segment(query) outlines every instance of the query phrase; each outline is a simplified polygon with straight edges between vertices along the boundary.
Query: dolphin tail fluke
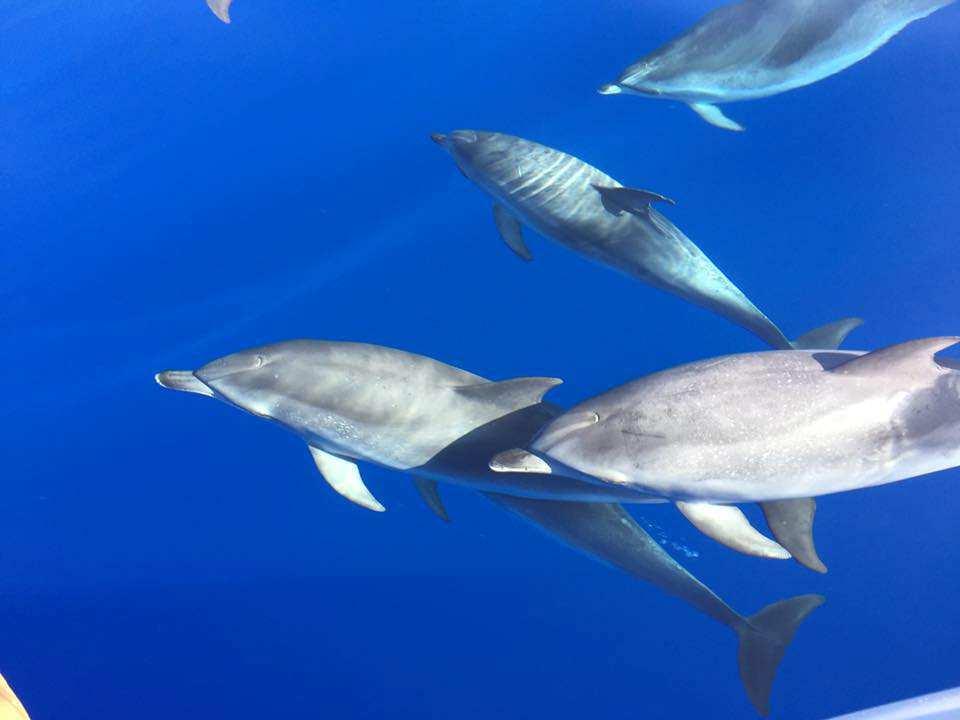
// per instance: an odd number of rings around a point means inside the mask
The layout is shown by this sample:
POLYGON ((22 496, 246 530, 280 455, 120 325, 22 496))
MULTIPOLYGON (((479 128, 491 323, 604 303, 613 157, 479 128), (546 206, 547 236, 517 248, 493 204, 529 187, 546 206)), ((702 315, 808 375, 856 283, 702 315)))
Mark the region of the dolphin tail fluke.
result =
POLYGON ((740 675, 750 701, 761 715, 766 716, 770 711, 770 695, 774 679, 780 663, 799 626, 808 615, 826 600, 823 596, 812 594, 786 599, 768 606, 749 618, 738 630, 739 642, 738 660, 740 675))
POLYGON ((704 103, 692 103, 688 106, 706 122, 716 127, 731 131, 742 132, 746 129, 741 125, 728 117, 715 105, 704 103))

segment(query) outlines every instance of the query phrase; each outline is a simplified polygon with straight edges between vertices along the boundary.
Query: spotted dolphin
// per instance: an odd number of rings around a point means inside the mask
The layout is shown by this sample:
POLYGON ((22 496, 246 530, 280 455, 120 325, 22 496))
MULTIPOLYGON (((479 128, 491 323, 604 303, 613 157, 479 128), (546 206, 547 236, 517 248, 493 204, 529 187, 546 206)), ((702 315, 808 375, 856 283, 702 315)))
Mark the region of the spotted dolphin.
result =
POLYGON ((494 220, 503 240, 520 257, 529 261, 532 257, 523 237, 522 225, 526 225, 589 258, 716 313, 754 333, 773 348, 792 348, 786 337, 700 249, 652 205, 673 201, 658 193, 625 187, 598 169, 571 155, 524 139, 500 133, 460 130, 447 134, 434 134, 432 139, 447 150, 465 176, 494 198, 494 220))
POLYGON ((501 453, 490 462, 494 470, 555 473, 671 498, 684 515, 704 533, 735 549, 750 553, 758 539, 737 504, 807 498, 894 482, 960 465, 960 364, 937 353, 959 342, 955 336, 912 341, 871 352, 802 350, 749 353, 700 361, 643 377, 583 402, 547 425, 530 446, 501 453))
POLYGON ((285 427, 305 439, 321 472, 336 491, 365 508, 380 511, 384 509, 361 481, 356 462, 361 460, 408 472, 428 507, 443 520, 450 520, 436 482, 452 482, 480 491, 491 500, 574 547, 676 597, 734 631, 738 637, 740 674, 752 704, 765 715, 776 670, 800 622, 824 601, 820 595, 806 595, 780 601, 749 617, 741 616, 665 552, 614 499, 644 502, 645 495, 625 488, 608 488, 553 476, 517 473, 508 476, 490 471, 489 458, 502 450, 532 441, 540 429, 562 414, 560 407, 541 401, 542 394, 557 382, 546 378, 523 378, 496 383, 429 358, 373 345, 314 341, 294 341, 253 349, 221 358, 196 371, 167 371, 156 376, 163 387, 216 398, 285 427))
POLYGON ((615 83, 603 85, 598 92, 605 94, 625 93, 684 102, 706 121, 726 130, 743 131, 743 127, 723 114, 717 104, 767 97, 808 85, 840 72, 871 55, 908 25, 950 4, 955 0, 744 0, 714 10, 683 34, 629 66, 615 83))

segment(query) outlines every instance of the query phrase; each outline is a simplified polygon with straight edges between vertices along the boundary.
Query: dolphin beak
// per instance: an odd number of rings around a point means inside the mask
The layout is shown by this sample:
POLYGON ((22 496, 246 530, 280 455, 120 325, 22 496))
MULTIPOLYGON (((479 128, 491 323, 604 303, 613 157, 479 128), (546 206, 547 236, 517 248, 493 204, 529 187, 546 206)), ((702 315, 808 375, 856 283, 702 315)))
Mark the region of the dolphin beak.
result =
POLYGON ((446 135, 439 133, 433 133, 430 137, 435 143, 441 146, 444 146, 446 139, 446 135))
POLYGON ((215 395, 210 388, 202 382, 190 371, 165 371, 155 375, 155 379, 158 384, 165 388, 212 397, 215 395))
POLYGON ((614 84, 606 84, 597 89, 600 94, 607 95, 619 94, 623 91, 618 85, 614 84))

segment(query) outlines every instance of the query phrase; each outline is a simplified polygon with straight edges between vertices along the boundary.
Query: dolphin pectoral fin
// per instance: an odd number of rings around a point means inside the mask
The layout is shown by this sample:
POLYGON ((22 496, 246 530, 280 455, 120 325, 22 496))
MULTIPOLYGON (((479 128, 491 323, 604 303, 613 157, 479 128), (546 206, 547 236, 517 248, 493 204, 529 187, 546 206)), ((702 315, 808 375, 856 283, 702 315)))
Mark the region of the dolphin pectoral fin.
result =
POLYGON ((838 349, 850 332, 863 324, 863 320, 859 318, 845 318, 814 329, 804 334, 792 343, 793 347, 799 350, 838 349))
POLYGON ((155 374, 155 381, 162 387, 179 391, 203 395, 209 397, 215 396, 210 388, 196 377, 192 371, 166 371, 155 374))
POLYGON ((723 129, 738 132, 743 132, 746 128, 729 118, 715 105, 704 103, 692 103, 688 106, 705 121, 710 124, 723 129))
POLYGON ((675 201, 661 194, 645 190, 622 187, 614 187, 604 186, 593 184, 594 189, 600 194, 602 204, 607 211, 613 215, 618 216, 625 212, 646 216, 649 212, 651 204, 655 202, 665 202, 675 206, 675 201))
POLYGON ((739 644, 738 659, 740 675, 748 696, 754 706, 763 717, 770 713, 770 695, 777 670, 799 626, 814 610, 825 602, 824 596, 812 594, 786 599, 768 606, 749 618, 738 630, 739 644))
POLYGON ((760 504, 768 525, 775 538, 793 557, 800 564, 818 573, 827 573, 827 568, 818 556, 813 539, 813 523, 816 510, 816 501, 811 497, 794 499, 764 502, 760 504))
POLYGON ((854 358, 832 368, 828 371, 836 374, 860 377, 867 377, 899 370, 908 371, 912 368, 935 363, 934 355, 959 343, 960 337, 948 336, 914 340, 883 348, 854 358))
POLYGON ((445 522, 450 522, 450 518, 446 510, 439 493, 437 482, 429 479, 414 477, 413 482, 416 489, 421 497, 432 512, 445 522))
POLYGON ((494 220, 501 237, 507 245, 517 256, 526 261, 532 261, 533 257, 524 240, 520 222, 507 210, 501 204, 493 204, 493 210, 494 220))
POLYGON ((512 449, 497 454, 489 463, 489 468, 495 472, 502 473, 519 473, 552 474, 552 469, 543 459, 523 449, 512 449))
POLYGON ((497 382, 482 382, 475 385, 461 386, 453 388, 455 392, 465 397, 503 405, 519 409, 540 403, 547 392, 554 387, 562 383, 561 379, 542 377, 529 377, 527 378, 518 378, 497 382))
POLYGON ((742 511, 733 506, 680 501, 676 503, 677 508, 693 525, 707 536, 732 549, 745 554, 764 558, 789 559, 791 554, 782 546, 758 532, 750 523, 742 511))
POLYGON ((308 446, 318 470, 331 487, 338 493, 352 502, 363 507, 376 512, 384 512, 385 508, 369 491, 363 483, 359 470, 356 464, 333 455, 313 446, 308 446))
POLYGON ((209 8, 221 21, 227 24, 231 24, 231 19, 229 15, 229 10, 233 0, 206 0, 209 8))

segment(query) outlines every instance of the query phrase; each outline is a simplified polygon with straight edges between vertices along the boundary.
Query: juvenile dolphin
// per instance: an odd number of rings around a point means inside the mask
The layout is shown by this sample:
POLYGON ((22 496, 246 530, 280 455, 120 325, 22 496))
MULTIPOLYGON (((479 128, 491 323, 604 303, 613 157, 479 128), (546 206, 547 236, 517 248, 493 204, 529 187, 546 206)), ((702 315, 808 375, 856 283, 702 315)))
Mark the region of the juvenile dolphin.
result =
POLYGON ((620 506, 608 500, 618 496, 634 501, 646 499, 632 490, 583 485, 576 480, 522 473, 505 476, 492 472, 487 465, 492 454, 529 441, 563 410, 538 399, 549 382, 541 378, 513 380, 513 389, 430 359, 383 347, 349 343, 293 341, 237 353, 207 365, 197 372, 173 371, 157 374, 158 383, 168 388, 214 397, 290 428, 309 442, 315 455, 322 442, 322 470, 336 490, 371 510, 383 508, 361 484, 354 460, 362 459, 411 473, 418 491, 433 512, 449 522, 436 481, 454 482, 483 492, 488 498, 567 543, 671 594, 738 633, 740 673, 750 699, 760 712, 767 713, 774 674, 800 622, 824 600, 821 596, 806 595, 774 603, 750 618, 742 617, 675 561, 620 506), (539 499, 547 493, 557 497, 591 497, 593 502, 539 499), (331 467, 342 469, 339 476, 329 475, 331 467), (334 456, 342 466, 325 459, 334 456))
POLYGON ((713 264, 709 258, 662 214, 652 207, 653 202, 674 202, 659 193, 625 187, 608 175, 575 157, 528 140, 499 133, 459 130, 446 135, 436 134, 431 137, 451 154, 462 173, 494 198, 494 220, 503 240, 523 259, 533 258, 522 237, 522 223, 587 257, 714 312, 752 332, 774 348, 791 348, 786 336, 713 264))
POLYGON ((960 375, 954 362, 934 355, 958 342, 956 336, 911 341, 869 353, 817 350, 750 353, 700 361, 641 378, 578 405, 546 426, 528 449, 504 452, 491 462, 491 468, 505 473, 517 470, 561 473, 673 499, 683 514, 703 532, 735 549, 750 553, 757 534, 733 503, 805 498, 888 483, 960 465, 960 375))
POLYGON ((227 24, 231 24, 231 19, 229 13, 233 0, 206 0, 208 6, 213 13, 223 22, 227 24))
POLYGON ((685 102, 708 123, 727 130, 742 131, 743 127, 723 114, 716 104, 766 97, 802 87, 836 74, 871 55, 906 26, 950 4, 955 0, 746 0, 718 8, 698 22, 693 28, 629 66, 615 83, 604 85, 598 90, 602 94, 626 93, 685 102))

